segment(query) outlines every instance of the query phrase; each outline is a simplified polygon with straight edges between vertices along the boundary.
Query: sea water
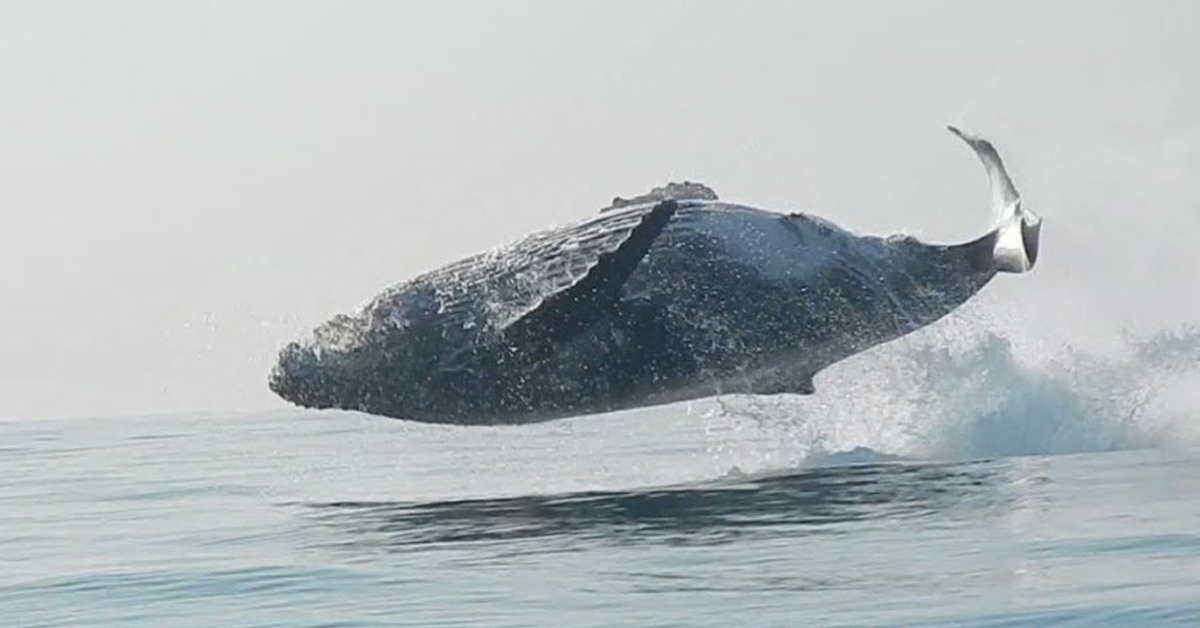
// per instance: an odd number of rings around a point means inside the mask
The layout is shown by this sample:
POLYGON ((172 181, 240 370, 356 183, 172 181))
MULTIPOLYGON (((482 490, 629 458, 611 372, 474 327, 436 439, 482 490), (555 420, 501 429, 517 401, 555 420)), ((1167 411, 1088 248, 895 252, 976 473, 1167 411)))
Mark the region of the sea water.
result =
POLYGON ((1001 337, 979 337, 964 347, 909 347, 900 359, 873 363, 869 378, 850 368, 806 398, 731 398, 519 427, 462 427, 423 425, 345 412, 274 412, 0 422, 0 626, 1199 626, 1200 615, 1200 417, 1165 402, 1174 376, 1195 371, 1197 336, 1170 333, 1133 346, 1126 357, 1100 360, 1074 354, 1035 368, 1018 365, 1001 337))

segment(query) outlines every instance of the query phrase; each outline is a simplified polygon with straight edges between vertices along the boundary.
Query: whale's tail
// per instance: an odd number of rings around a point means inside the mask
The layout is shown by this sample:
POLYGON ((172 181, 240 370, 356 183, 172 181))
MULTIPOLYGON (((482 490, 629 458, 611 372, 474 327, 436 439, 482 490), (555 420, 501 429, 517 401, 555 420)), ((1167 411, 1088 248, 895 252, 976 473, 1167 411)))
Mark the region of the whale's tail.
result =
POLYGON ((1041 217, 1023 206, 1021 198, 1006 170, 1000 155, 990 142, 950 125, 948 129, 964 140, 976 153, 982 161, 990 183, 995 224, 986 238, 991 252, 985 261, 994 271, 1016 273, 1026 272, 1034 268, 1038 255, 1041 217))

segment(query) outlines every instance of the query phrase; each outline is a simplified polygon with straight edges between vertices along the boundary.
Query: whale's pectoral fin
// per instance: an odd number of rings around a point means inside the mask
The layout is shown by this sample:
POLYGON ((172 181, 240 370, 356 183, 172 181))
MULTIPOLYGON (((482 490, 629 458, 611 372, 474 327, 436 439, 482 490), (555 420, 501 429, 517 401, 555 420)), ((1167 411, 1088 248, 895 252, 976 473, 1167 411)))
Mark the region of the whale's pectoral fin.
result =
POLYGON ((430 273, 418 280, 433 296, 437 310, 435 319, 444 339, 470 334, 470 341, 438 358, 440 371, 471 370, 476 359, 495 360, 509 355, 521 362, 536 361, 553 350, 556 343, 577 333, 618 300, 623 286, 677 211, 678 201, 666 201, 612 210, 577 223, 531 235, 485 254, 481 254, 430 273))
POLYGON ((508 344, 523 353, 537 355, 551 349, 554 343, 569 338, 583 329, 596 317, 617 303, 622 288, 677 210, 679 204, 674 200, 664 200, 644 212, 618 245, 597 255, 584 244, 576 254, 582 256, 595 255, 592 265, 574 281, 547 295, 533 308, 503 328, 503 337, 508 344))

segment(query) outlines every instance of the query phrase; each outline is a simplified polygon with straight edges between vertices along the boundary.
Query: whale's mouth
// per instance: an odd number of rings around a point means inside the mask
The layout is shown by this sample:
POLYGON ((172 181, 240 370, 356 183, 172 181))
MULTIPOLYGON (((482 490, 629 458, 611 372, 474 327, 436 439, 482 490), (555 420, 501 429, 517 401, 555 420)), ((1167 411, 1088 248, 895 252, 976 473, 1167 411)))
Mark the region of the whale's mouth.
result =
POLYGON ((319 409, 333 407, 335 401, 330 393, 330 372, 326 365, 323 365, 313 350, 294 342, 288 344, 280 353, 278 360, 270 372, 268 379, 269 389, 284 400, 299 406, 319 409))

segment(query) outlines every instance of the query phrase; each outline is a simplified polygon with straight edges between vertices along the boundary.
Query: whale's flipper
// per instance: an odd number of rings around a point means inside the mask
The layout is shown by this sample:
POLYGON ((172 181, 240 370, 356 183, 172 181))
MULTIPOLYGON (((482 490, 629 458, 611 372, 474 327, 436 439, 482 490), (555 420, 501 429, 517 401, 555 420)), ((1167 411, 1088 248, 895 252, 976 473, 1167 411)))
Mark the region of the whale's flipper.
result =
POLYGON ((605 212, 582 222, 543 232, 415 279, 434 295, 442 338, 458 335, 470 329, 476 340, 442 357, 439 367, 451 370, 466 366, 478 348, 503 343, 526 358, 542 354, 556 342, 569 337, 618 300, 621 289, 675 213, 679 205, 674 199, 605 212))
POLYGON ((678 209, 676 200, 666 200, 649 207, 640 214, 638 221, 624 231, 624 237, 615 248, 604 250, 582 248, 577 254, 586 257, 594 257, 589 268, 572 283, 545 297, 535 307, 504 328, 503 333, 506 341, 515 346, 545 345, 568 338, 582 328, 597 315, 614 305, 620 297, 621 289, 678 209))

